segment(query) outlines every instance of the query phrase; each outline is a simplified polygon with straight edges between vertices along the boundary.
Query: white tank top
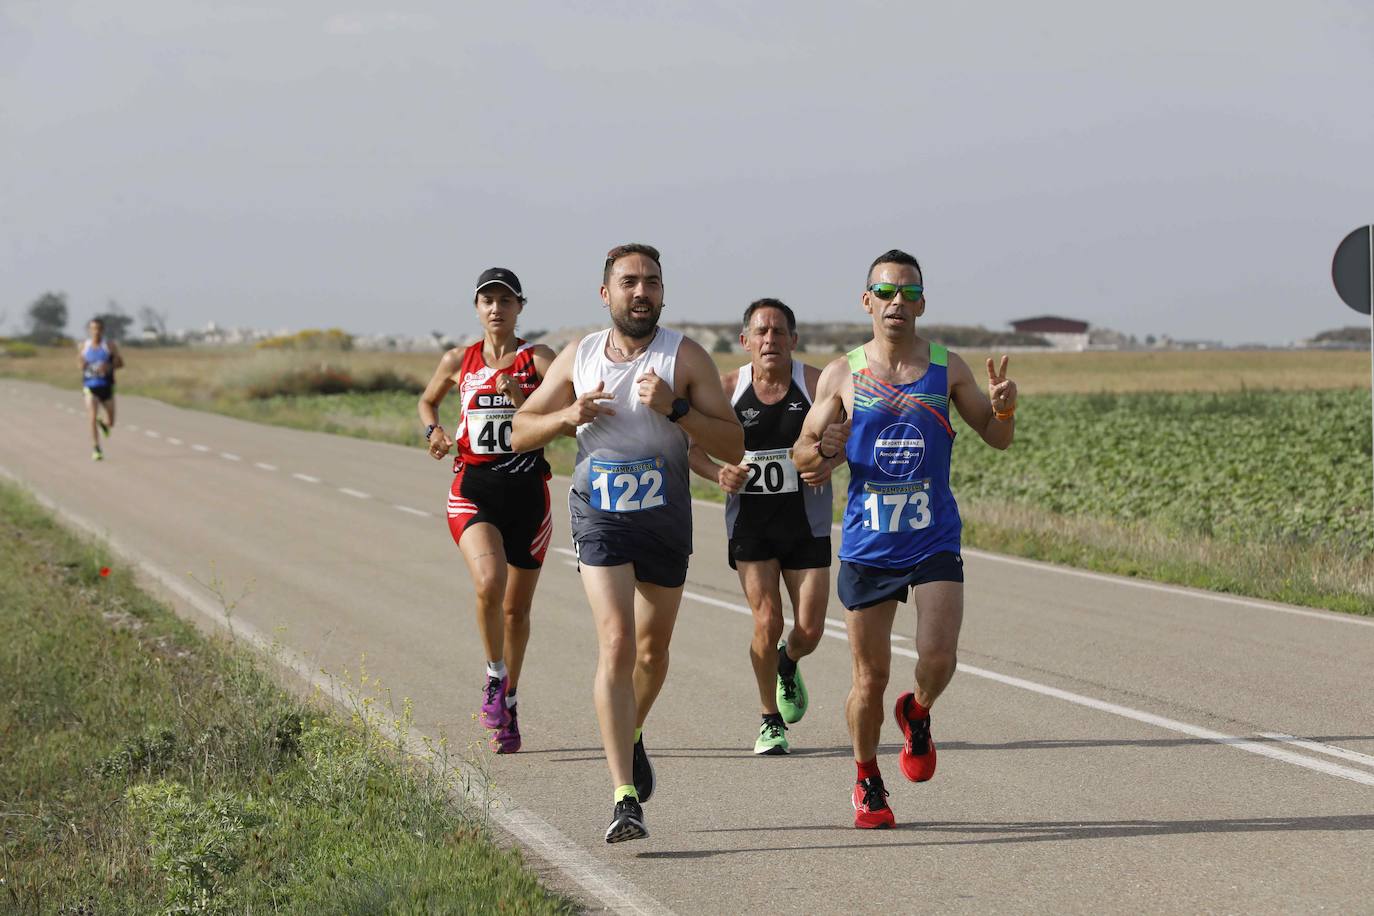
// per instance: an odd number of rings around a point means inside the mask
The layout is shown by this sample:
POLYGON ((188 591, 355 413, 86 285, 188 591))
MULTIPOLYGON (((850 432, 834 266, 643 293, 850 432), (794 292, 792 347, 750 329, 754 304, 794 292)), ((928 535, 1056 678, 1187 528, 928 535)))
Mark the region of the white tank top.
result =
POLYGON ((691 504, 687 453, 690 442, 684 430, 638 400, 638 378, 651 369, 671 388, 674 382, 677 352, 684 335, 662 326, 645 352, 626 363, 613 362, 604 355, 610 329, 586 336, 579 342, 573 369, 573 389, 578 397, 604 383, 604 389, 615 397, 598 402, 615 410, 613 416, 601 416, 577 429, 577 452, 570 503, 574 538, 653 538, 666 548, 684 555, 691 553, 691 504))

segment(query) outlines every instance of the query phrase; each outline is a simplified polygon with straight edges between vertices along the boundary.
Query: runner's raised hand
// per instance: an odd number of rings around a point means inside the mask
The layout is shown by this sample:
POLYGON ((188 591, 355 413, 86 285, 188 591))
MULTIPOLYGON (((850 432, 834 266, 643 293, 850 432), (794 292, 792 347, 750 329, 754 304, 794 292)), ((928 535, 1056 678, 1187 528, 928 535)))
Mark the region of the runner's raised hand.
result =
POLYGON ((1004 414, 1015 410, 1017 398, 1017 387, 1015 382, 1007 378, 1009 355, 1002 355, 999 367, 994 368, 993 359, 989 357, 986 362, 989 400, 995 413, 1004 414))

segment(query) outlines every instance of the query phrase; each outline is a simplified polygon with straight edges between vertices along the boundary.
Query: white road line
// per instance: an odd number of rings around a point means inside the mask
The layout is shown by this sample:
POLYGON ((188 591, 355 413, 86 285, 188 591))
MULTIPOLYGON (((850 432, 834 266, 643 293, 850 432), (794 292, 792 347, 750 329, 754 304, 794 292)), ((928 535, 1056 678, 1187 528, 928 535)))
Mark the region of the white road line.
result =
MULTIPOLYGON (((1374 773, 1369 773, 1299 754, 1261 742, 1230 735, 1020 678, 961 663, 958 670, 972 675, 1081 706, 1216 743, 1364 785, 1374 787, 1374 773)), ((752 617, 750 608, 684 590, 683 597, 752 617)), ((899 646, 892 646, 892 653, 915 659, 919 656, 915 651, 899 646)), ((826 628, 823 635, 838 639, 846 639, 846 635, 838 630, 826 628)), ((1341 750, 1324 746, 1323 754, 1341 750)), ((565 548, 554 548, 562 553, 573 553, 565 548)))
POLYGON ((182 439, 177 438, 173 437, 169 437, 165 440, 170 444, 179 446, 184 444, 182 439))
POLYGON ((242 460, 241 457, 235 454, 226 452, 220 452, 219 455, 223 459, 237 462, 242 460))
POLYGON ((150 429, 148 430, 144 430, 145 435, 151 438, 160 438, 160 433, 150 429))
POLYGON ((1307 609, 1166 584, 1132 579, 1065 567, 973 549, 964 549, 963 554, 1018 566, 1109 583, 1230 604, 1360 626, 1374 627, 1374 619, 1353 615, 1307 609))
POLYGON ((1311 751, 1328 755, 1366 766, 1374 767, 1374 756, 1368 755, 1347 749, 1281 733, 1261 733, 1261 737, 1293 744, 1311 751))
POLYGON ((321 482, 320 478, 296 472, 293 472, 291 476, 294 478, 310 483, 317 484, 321 482))
POLYGON ((140 426, 133 424, 127 424, 127 428, 131 431, 135 431, 135 432, 140 430, 140 426))
POLYGON ((338 487, 338 491, 346 495, 362 500, 371 499, 370 494, 356 490, 344 487, 338 487))
POLYGON ((212 450, 207 446, 200 444, 194 444, 190 447, 195 451, 208 453, 212 450))
MULTIPOLYGON (((1222 594, 1205 590, 1116 576, 999 554, 972 548, 963 548, 963 554, 989 560, 1058 574, 1083 578, 1119 585, 1270 611, 1374 628, 1374 619, 1347 614, 1302 608, 1256 599, 1222 594)), ((724 504, 693 498, 692 504, 724 511, 724 504)), ((841 532, 841 524, 832 524, 832 532, 841 532)))
POLYGON ((431 517, 431 513, 400 504, 394 504, 392 508, 410 514, 423 517, 431 517))
MULTIPOLYGON (((442 762, 418 752, 412 753, 437 769, 444 766, 461 769, 465 777, 458 781, 480 809, 490 811, 490 818, 574 882, 612 913, 645 916, 671 916, 672 911, 605 865, 547 821, 521 806, 507 794, 491 786, 485 775, 452 760, 442 762)), ((62 508, 42 494, 28 488, 38 501, 70 524, 107 543, 113 552, 138 565, 142 571, 215 625, 227 629, 256 647, 263 655, 292 670, 300 679, 327 695, 344 711, 353 711, 356 700, 337 681, 240 618, 228 619, 223 609, 189 587, 183 580, 127 549, 97 525, 62 508)), ((384 720, 375 724, 393 739, 415 749, 417 736, 427 737, 438 747, 437 737, 414 727, 406 737, 384 720)), ((0 474, 19 484, 22 480, 1 465, 0 474)))
POLYGON ((273 465, 261 462, 255 462, 254 466, 263 470, 268 471, 276 471, 277 467, 273 465))

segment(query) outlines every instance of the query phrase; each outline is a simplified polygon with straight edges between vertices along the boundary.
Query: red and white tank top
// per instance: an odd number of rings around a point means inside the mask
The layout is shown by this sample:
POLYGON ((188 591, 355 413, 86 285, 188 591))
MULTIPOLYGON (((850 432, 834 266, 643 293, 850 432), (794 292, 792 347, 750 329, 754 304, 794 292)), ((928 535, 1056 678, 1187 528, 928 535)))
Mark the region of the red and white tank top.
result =
POLYGON ((496 388, 499 376, 508 375, 515 379, 526 398, 541 383, 533 358, 534 344, 518 339, 516 357, 511 367, 495 369, 487 365, 483 353, 484 341, 478 341, 465 350, 459 373, 457 386, 461 399, 461 413, 455 435, 456 452, 454 469, 456 473, 464 465, 513 474, 547 471, 542 449, 522 453, 513 451, 510 447, 516 405, 496 388))

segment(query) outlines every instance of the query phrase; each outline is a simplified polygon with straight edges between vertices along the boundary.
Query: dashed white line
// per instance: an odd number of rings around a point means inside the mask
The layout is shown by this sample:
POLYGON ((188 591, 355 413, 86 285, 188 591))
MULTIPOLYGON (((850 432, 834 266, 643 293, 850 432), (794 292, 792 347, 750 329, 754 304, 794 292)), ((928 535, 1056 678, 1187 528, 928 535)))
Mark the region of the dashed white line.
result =
POLYGON ((190 447, 194 450, 200 452, 205 452, 207 453, 211 451, 210 447, 200 444, 194 444, 190 447))
POLYGON ((175 437, 169 437, 165 440, 170 444, 179 446, 183 444, 183 440, 175 437))
POLYGON ((339 487, 337 491, 358 499, 369 499, 371 498, 370 494, 360 491, 344 487, 339 487))
POLYGON ((235 454, 226 452, 220 452, 219 455, 222 459, 233 461, 242 461, 241 457, 235 454))
POLYGON ((160 434, 156 431, 148 429, 150 430, 144 430, 145 436, 152 438, 161 438, 160 434))
POLYGON ((296 472, 293 472, 291 476, 302 481, 317 484, 321 482, 320 478, 296 472))
POLYGON ((400 504, 394 504, 393 507, 397 510, 410 514, 423 517, 431 517, 431 513, 400 504))
POLYGON ((136 432, 140 430, 140 426, 133 424, 127 424, 127 428, 131 431, 135 431, 136 432))
POLYGON ((276 471, 277 467, 268 463, 260 462, 255 462, 253 466, 266 471, 276 471))

